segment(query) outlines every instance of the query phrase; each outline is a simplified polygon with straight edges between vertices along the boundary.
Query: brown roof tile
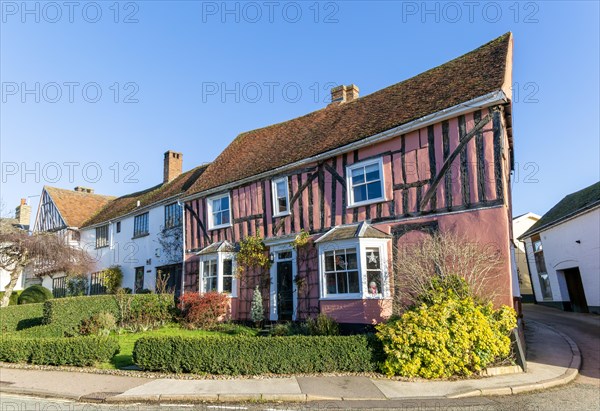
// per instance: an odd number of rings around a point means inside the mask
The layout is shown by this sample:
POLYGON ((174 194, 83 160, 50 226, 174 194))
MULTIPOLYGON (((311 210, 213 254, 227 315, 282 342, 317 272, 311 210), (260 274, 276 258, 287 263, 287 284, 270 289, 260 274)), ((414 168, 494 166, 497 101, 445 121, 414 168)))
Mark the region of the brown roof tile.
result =
POLYGON ((330 106, 295 119, 240 134, 218 157, 208 168, 200 180, 193 184, 186 194, 190 195, 259 174, 357 141, 428 115, 501 89, 505 85, 511 35, 508 33, 471 52, 409 79, 348 103, 330 106))
POLYGON ((45 186, 44 188, 51 198, 55 205, 58 209, 66 225, 70 227, 81 227, 83 223, 111 201, 115 197, 84 192, 80 192, 71 190, 45 186))
POLYGON ((112 220, 129 213, 133 211, 137 208, 137 202, 140 201, 140 206, 144 207, 152 204, 178 195, 185 192, 203 173, 209 165, 201 165, 182 174, 170 182, 160 184, 151 188, 114 199, 97 213, 83 223, 83 227, 94 225, 112 220))

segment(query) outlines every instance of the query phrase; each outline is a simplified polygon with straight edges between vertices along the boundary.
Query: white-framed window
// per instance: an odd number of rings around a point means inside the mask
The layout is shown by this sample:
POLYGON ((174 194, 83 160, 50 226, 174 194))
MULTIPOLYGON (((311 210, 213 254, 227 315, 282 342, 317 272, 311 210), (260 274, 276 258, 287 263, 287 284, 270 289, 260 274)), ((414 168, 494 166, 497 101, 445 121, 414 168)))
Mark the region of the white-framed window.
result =
POLYGON ((319 244, 321 296, 322 299, 338 300, 343 299, 366 299, 375 298, 379 299, 389 297, 390 293, 389 284, 389 269, 387 261, 387 245, 388 239, 358 238, 324 243, 319 244))
POLYGON ((217 262, 217 258, 213 258, 202 262, 202 292, 206 292, 217 291, 218 287, 217 262))
POLYGON ((228 294, 235 298, 237 294, 236 287, 235 269, 236 265, 235 260, 235 254, 230 252, 215 252, 217 253, 208 254, 201 256, 200 263, 200 293, 215 291, 228 294))
POLYGON ((347 166, 347 172, 348 202, 349 206, 358 206, 378 202, 385 201, 383 170, 382 158, 365 161, 347 166))
POLYGON ((355 294, 360 293, 360 279, 357 254, 357 248, 347 248, 327 251, 324 256, 324 275, 326 296, 334 295, 355 294))
POLYGON ((283 177, 273 180, 272 181, 273 212, 273 216, 281 216, 289 214, 289 200, 288 179, 287 177, 283 177))
POLYGON ((231 226, 231 217, 230 198, 229 193, 221 195, 214 196, 207 199, 208 215, 208 225, 210 230, 231 226))
POLYGON ((107 225, 102 225, 104 226, 97 227, 96 230, 96 248, 101 248, 110 246, 109 245, 109 226, 107 225))

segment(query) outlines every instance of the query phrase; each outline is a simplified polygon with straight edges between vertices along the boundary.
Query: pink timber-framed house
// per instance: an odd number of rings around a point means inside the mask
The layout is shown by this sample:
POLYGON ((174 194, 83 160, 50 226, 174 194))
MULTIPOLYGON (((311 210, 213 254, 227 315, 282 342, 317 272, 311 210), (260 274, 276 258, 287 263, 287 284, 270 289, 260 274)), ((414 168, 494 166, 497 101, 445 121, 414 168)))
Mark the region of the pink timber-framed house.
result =
POLYGON ((392 311, 393 277, 390 273, 396 246, 438 231, 455 231, 483 243, 495 245, 502 254, 503 266, 496 285, 496 303, 513 305, 510 244, 511 216, 510 175, 514 161, 511 119, 512 35, 508 33, 471 52, 407 80, 360 98, 355 85, 332 88, 332 103, 322 109, 288 121, 240 134, 211 164, 185 195, 185 261, 183 284, 185 292, 216 290, 231 294, 231 318, 248 321, 253 290, 257 284, 262 290, 268 320, 299 320, 322 312, 345 324, 371 324, 389 317, 392 311), (263 238, 273 264, 267 276, 248 273, 241 278, 235 277, 236 243, 253 234, 263 238), (307 246, 294 248, 293 241, 302 230, 309 232, 312 241, 307 246))

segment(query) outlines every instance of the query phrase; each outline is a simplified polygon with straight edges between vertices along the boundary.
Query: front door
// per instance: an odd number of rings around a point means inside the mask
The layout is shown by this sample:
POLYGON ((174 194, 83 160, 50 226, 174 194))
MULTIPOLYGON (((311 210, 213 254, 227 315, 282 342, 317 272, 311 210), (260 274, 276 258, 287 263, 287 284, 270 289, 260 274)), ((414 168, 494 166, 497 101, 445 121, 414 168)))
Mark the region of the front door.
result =
POLYGON ((292 321, 293 315, 293 273, 292 266, 291 251, 279 252, 278 259, 276 264, 277 282, 277 294, 278 320, 292 321))
POLYGON ((564 270, 564 274, 567 286, 572 311, 576 312, 585 313, 589 312, 579 269, 578 267, 564 270))

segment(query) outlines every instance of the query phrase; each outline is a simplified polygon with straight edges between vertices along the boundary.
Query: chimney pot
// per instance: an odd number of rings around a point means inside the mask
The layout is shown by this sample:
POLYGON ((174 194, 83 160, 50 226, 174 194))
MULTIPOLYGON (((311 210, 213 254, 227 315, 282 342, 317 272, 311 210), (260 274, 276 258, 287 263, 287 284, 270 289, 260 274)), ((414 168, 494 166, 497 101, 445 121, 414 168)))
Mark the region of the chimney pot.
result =
POLYGON ((337 105, 353 101, 359 98, 359 89, 356 85, 352 84, 344 87, 344 85, 337 86, 331 89, 331 101, 330 105, 337 105))
POLYGON ((164 162, 163 183, 169 182, 173 180, 182 174, 182 153, 176 152, 170 150, 164 153, 164 162))
POLYGON ((94 189, 86 187, 80 186, 78 186, 74 188, 74 191, 79 192, 92 194, 94 193, 94 189))

